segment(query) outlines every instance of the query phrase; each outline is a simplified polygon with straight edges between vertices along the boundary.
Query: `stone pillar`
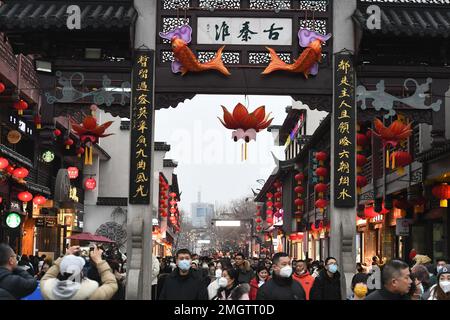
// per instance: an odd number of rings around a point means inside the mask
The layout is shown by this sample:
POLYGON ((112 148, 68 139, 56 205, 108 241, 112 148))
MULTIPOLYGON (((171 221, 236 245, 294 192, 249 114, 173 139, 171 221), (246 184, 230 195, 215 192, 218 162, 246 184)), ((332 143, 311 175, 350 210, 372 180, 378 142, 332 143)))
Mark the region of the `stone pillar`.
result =
MULTIPOLYGON (((152 198, 149 205, 128 205, 128 222, 127 229, 128 237, 132 239, 127 244, 127 256, 128 261, 126 299, 151 300, 152 271, 152 219, 153 215, 152 208, 152 198)), ((156 50, 156 39, 157 1, 139 0, 134 0, 134 6, 138 13, 138 17, 135 26, 135 31, 134 48, 139 48, 143 46, 153 50, 156 50)), ((154 97, 152 97, 153 101, 151 110, 153 119, 151 139, 151 148, 152 152, 150 173, 153 173, 154 163, 153 159, 154 141, 154 97)), ((150 184, 150 195, 152 194, 153 182, 153 174, 149 174, 150 184)))
MULTIPOLYGON (((356 208, 334 208, 334 190, 331 186, 330 201, 330 218, 331 222, 330 245, 330 255, 338 259, 339 269, 341 276, 342 297, 345 299, 350 289, 351 280, 355 272, 356 264, 355 238, 356 236, 356 208)), ((357 0, 343 0, 339 1, 333 1, 333 54, 345 49, 355 52, 354 31, 354 26, 352 20, 352 16, 357 6, 357 0)), ((334 125, 334 114, 333 114, 331 124, 331 148, 330 165, 334 166, 334 125)), ((334 182, 334 171, 332 167, 330 181, 334 182)), ((338 93, 333 87, 333 95, 338 93)), ((333 112, 335 112, 337 106, 333 105, 333 112)), ((333 79, 335 71, 333 67, 333 79)), ((333 66, 335 65, 333 57, 333 66)))

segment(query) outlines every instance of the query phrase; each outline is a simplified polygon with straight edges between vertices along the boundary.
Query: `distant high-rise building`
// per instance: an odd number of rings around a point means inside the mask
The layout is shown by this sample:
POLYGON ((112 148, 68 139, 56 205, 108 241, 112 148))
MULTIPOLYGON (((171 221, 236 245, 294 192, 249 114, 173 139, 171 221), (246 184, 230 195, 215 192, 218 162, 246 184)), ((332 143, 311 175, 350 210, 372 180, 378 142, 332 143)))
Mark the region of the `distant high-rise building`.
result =
POLYGON ((211 220, 214 216, 214 206, 213 204, 201 202, 201 192, 198 192, 198 202, 191 205, 191 222, 194 227, 199 228, 207 228, 211 220))

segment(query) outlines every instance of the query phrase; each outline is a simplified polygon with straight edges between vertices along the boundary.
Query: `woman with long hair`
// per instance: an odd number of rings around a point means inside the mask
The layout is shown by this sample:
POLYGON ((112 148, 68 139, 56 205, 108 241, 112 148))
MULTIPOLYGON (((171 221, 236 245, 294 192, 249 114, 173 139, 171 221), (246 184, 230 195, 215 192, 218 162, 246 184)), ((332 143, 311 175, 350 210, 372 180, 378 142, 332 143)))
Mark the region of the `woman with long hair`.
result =
POLYGON ((249 294, 250 288, 249 284, 243 283, 245 284, 238 284, 238 280, 239 274, 237 270, 233 269, 224 269, 222 272, 222 276, 219 280, 220 287, 217 293, 217 299, 222 300, 249 300, 249 294))
POLYGON ((270 279, 269 270, 265 265, 261 264, 257 267, 256 271, 256 275, 250 282, 250 292, 249 296, 250 300, 256 300, 257 293, 258 289, 270 279))
POLYGON ((450 300, 450 265, 448 264, 441 268, 437 278, 438 280, 437 284, 431 287, 430 290, 428 300, 450 300))

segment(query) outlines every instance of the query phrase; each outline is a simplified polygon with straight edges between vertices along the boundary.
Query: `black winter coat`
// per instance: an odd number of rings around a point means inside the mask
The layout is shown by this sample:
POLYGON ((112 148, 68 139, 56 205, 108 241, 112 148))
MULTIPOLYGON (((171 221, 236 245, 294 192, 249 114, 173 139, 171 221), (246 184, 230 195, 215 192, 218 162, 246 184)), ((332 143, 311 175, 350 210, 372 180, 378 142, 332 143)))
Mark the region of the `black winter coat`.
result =
POLYGON ((384 288, 382 288, 382 289, 374 291, 365 298, 365 300, 410 300, 410 297, 407 295, 401 295, 389 292, 384 288))
POLYGON ((251 280, 255 275, 255 274, 251 268, 247 270, 244 270, 240 268, 235 269, 237 270, 239 274, 238 279, 238 284, 245 283, 249 284, 251 280))
MULTIPOLYGON (((0 288, 8 293, 16 299, 20 299, 25 297, 29 295, 34 292, 38 285, 37 280, 26 271, 19 268, 17 268, 12 272, 5 268, 0 267, 0 288)), ((0 299, 6 299, 8 298, 7 294, 3 292, 0 297, 0 299)))
POLYGON ((258 289, 256 300, 306 300, 306 296, 303 287, 296 281, 292 277, 288 278, 283 278, 278 276, 274 274, 272 278, 270 279, 258 289))
POLYGON ((335 273, 333 278, 329 277, 326 270, 321 270, 318 277, 316 277, 313 285, 310 292, 310 300, 342 300, 341 286, 340 281, 340 273, 338 272, 335 273))
POLYGON ((177 267, 173 272, 164 279, 164 284, 161 291, 159 295, 159 300, 208 300, 207 288, 205 284, 205 281, 201 274, 197 271, 190 269, 188 275, 182 277, 179 273, 179 269, 177 267))

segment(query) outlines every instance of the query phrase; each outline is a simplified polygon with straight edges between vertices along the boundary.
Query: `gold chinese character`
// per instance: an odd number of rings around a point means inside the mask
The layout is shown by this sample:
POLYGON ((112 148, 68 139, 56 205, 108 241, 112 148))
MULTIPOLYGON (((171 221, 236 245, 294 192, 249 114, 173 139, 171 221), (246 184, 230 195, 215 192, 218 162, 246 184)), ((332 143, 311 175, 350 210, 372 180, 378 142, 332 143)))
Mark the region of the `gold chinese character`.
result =
POLYGON ((148 88, 147 83, 144 81, 143 81, 139 83, 137 89, 135 90, 139 91, 143 91, 147 92, 149 91, 148 88))
POLYGON ((145 173, 138 173, 136 179, 136 181, 134 182, 139 183, 143 183, 148 181, 148 179, 145 175, 145 173))
POLYGON ((339 139, 339 145, 342 146, 348 146, 352 144, 348 139, 348 137, 346 136, 343 138, 339 139))
POLYGON ((346 200, 344 199, 348 198, 352 198, 352 197, 349 193, 348 195, 348 190, 345 188, 343 188, 341 192, 339 194, 338 199, 346 200))
POLYGON ((347 88, 343 88, 341 91, 341 93, 339 97, 339 98, 350 97, 350 96, 347 91, 347 88))
POLYGON ((347 76, 343 76, 339 85, 340 86, 345 85, 349 87, 351 87, 351 86, 348 82, 347 76))
POLYGON ((139 186, 136 190, 136 192, 134 196, 132 197, 137 197, 139 195, 141 197, 145 197, 149 194, 148 193, 144 193, 144 185, 139 185, 139 186))
POLYGON ((345 158, 349 158, 349 156, 350 152, 345 150, 343 150, 343 151, 339 153, 339 157, 340 159, 345 158))
POLYGON ((146 155, 145 154, 144 148, 143 150, 142 148, 140 149, 136 152, 136 156, 139 157, 139 156, 145 158, 149 157, 146 155))
POLYGON ((352 107, 352 106, 346 103, 344 99, 339 106, 338 108, 346 107, 351 109, 352 107))
POLYGON ((350 64, 348 60, 341 60, 338 66, 338 70, 340 70, 344 71, 345 74, 347 74, 349 69, 350 69, 350 64))
POLYGON ((340 122, 338 127, 338 131, 342 134, 346 134, 344 133, 350 134, 349 127, 349 122, 340 122))
POLYGON ((147 128, 146 124, 144 120, 140 120, 138 127, 138 129, 137 130, 141 132, 142 135, 146 129, 147 131, 148 127, 147 128))
POLYGON ((341 176, 339 180, 339 184, 338 184, 339 186, 343 185, 350 186, 350 180, 348 176, 341 176))
POLYGON ((141 105, 150 104, 150 102, 147 98, 147 95, 145 94, 141 94, 138 98, 138 103, 136 104, 141 105))
POLYGON ((350 117, 348 114, 348 110, 346 109, 342 110, 341 109, 341 113, 339 117, 338 118, 339 120, 347 118, 351 118, 350 117))
POLYGON ((350 173, 350 167, 349 162, 343 161, 341 161, 339 165, 339 167, 337 171, 339 172, 346 173, 350 173))
POLYGON ((146 162, 144 160, 140 160, 137 164, 137 169, 140 170, 140 169, 144 171, 146 170, 146 162))
POLYGON ((137 144, 139 145, 140 144, 144 145, 145 147, 147 146, 146 141, 146 137, 142 135, 140 135, 137 140, 137 144))
POLYGON ((138 62, 141 67, 146 68, 147 66, 148 57, 147 55, 143 55, 139 57, 138 62))
POLYGON ((147 113, 147 108, 145 106, 141 106, 140 108, 139 106, 138 116, 137 114, 137 119, 142 119, 140 118, 145 117, 145 119, 147 119, 148 111, 147 113))
POLYGON ((142 79, 147 79, 148 77, 148 69, 142 69, 140 70, 139 71, 139 77, 142 79))

